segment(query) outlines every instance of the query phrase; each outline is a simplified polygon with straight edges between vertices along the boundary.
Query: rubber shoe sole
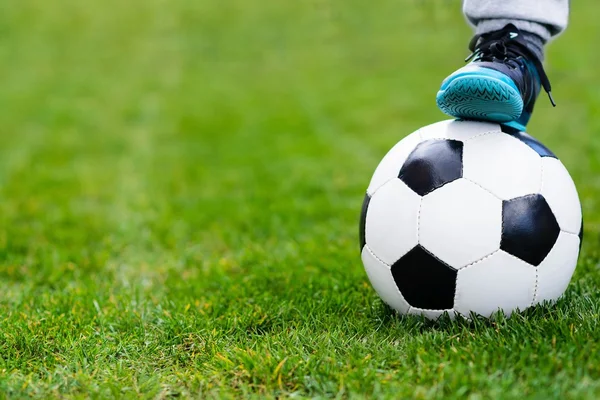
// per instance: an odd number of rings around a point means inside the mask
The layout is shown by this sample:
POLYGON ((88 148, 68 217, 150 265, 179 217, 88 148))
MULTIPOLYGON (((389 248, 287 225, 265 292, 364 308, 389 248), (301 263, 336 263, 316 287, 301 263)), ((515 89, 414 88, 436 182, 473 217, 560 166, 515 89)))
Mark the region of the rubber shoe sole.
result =
POLYGON ((523 103, 520 93, 511 85, 501 80, 488 76, 470 75, 456 77, 449 82, 437 93, 436 100, 438 107, 445 113, 457 118, 489 121, 502 123, 513 121, 519 118, 523 109, 523 103))

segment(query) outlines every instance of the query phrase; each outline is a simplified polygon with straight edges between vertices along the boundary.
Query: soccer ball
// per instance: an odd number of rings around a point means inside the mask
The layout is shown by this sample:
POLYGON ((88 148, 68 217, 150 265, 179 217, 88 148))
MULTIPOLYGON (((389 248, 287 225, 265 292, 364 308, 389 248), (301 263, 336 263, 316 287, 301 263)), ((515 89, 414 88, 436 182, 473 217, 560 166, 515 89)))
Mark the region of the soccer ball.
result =
POLYGON ((420 314, 434 320, 446 312, 452 318, 458 315, 468 318, 474 315, 492 317, 500 310, 507 316, 542 302, 552 302, 562 296, 570 281, 578 260, 583 229, 582 211, 575 184, 564 166, 551 151, 527 133, 499 124, 469 121, 452 120, 435 123, 419 129, 397 143, 382 160, 374 172, 363 203, 360 221, 360 244, 362 261, 371 284, 383 301, 401 314, 420 314))

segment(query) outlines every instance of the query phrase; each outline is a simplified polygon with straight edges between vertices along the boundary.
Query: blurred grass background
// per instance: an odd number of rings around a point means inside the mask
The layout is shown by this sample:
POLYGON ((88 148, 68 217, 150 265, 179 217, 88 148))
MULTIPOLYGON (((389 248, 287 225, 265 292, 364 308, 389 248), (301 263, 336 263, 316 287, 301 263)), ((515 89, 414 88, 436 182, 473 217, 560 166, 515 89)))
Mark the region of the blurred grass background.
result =
POLYGON ((576 180, 584 208, 587 238, 581 262, 565 300, 556 308, 534 310, 522 317, 493 324, 431 326, 413 318, 393 319, 368 284, 358 255, 357 220, 364 191, 379 160, 392 145, 417 128, 446 118, 435 106, 435 94, 443 77, 462 65, 471 33, 461 14, 459 1, 383 0, 376 3, 336 0, 278 1, 107 0, 3 0, 0 13, 0 397, 238 397, 243 396, 471 398, 596 398, 600 393, 598 347, 598 217, 600 102, 595 38, 600 37, 593 0, 574 2, 569 30, 548 48, 547 70, 558 107, 552 108, 542 92, 529 131, 558 155, 576 180))

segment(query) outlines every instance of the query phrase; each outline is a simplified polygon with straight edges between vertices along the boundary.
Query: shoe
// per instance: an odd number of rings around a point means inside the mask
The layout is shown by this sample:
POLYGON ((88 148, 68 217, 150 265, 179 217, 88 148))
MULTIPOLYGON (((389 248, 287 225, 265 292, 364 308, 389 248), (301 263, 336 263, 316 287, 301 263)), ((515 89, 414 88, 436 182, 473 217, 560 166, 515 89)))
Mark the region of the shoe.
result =
POLYGON ((439 108, 445 113, 456 118, 489 121, 506 124, 524 132, 533 111, 534 105, 539 94, 541 86, 545 89, 553 106, 555 106, 551 93, 551 86, 540 60, 528 47, 522 33, 514 25, 510 24, 501 30, 487 34, 474 36, 468 46, 472 53, 465 61, 471 63, 453 73, 444 80, 437 94, 436 101, 439 108))

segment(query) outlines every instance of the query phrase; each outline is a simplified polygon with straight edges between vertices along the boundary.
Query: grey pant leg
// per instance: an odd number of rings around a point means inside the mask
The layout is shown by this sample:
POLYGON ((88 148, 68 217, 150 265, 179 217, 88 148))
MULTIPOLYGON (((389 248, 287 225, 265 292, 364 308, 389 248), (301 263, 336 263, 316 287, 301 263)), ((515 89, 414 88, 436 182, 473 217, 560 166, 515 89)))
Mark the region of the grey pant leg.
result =
POLYGON ((503 28, 507 23, 512 23, 520 30, 532 33, 539 36, 544 43, 559 34, 567 27, 569 12, 569 0, 463 0, 463 12, 468 21, 474 26, 477 34, 486 33, 503 28))

